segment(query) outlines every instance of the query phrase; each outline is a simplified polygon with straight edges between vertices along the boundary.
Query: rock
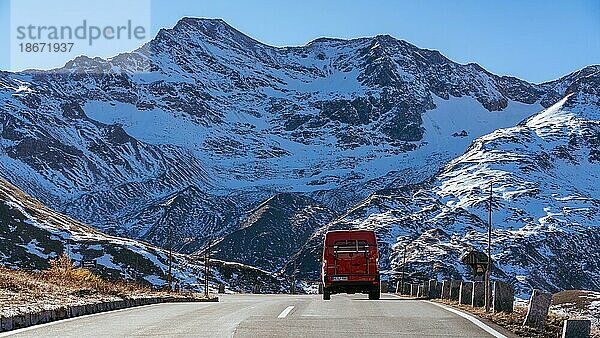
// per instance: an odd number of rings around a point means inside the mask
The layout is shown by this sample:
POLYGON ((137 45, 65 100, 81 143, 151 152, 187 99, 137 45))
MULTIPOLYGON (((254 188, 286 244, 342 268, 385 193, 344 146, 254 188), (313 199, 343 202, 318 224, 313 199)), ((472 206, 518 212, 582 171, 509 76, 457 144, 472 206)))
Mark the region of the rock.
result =
POLYGON ((86 311, 85 309, 86 314, 92 314, 97 312, 96 309, 96 304, 86 304, 85 307, 86 311))
POLYGON ((70 316, 72 317, 76 317, 84 315, 86 312, 85 305, 75 305, 70 308, 70 316))
POLYGON ((451 135, 454 137, 466 137, 468 136, 468 132, 465 130, 461 130, 461 132, 456 132, 451 135))
POLYGON ((3 331, 8 331, 13 329, 14 328, 14 324, 13 317, 1 317, 0 320, 0 332, 3 331))
POLYGON ((21 314, 16 316, 12 317, 12 325, 13 329, 23 328, 29 326, 30 324, 30 317, 28 314, 26 315, 21 314))
POLYGON ((70 316, 70 309, 67 307, 62 307, 55 309, 57 319, 62 319, 69 318, 70 316))
POLYGON ((29 314, 30 318, 30 325, 35 325, 40 324, 40 319, 39 312, 35 313, 31 313, 29 314))

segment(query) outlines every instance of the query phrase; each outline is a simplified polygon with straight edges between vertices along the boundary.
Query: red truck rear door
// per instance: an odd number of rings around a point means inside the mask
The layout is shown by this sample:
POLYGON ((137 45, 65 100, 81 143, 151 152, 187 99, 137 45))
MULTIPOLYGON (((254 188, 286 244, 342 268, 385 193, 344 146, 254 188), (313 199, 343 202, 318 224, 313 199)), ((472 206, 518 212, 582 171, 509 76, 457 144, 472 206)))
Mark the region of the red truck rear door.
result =
POLYGON ((350 239, 348 240, 340 240, 335 242, 333 246, 334 264, 335 268, 334 275, 363 275, 373 273, 369 271, 369 248, 366 241, 350 239))

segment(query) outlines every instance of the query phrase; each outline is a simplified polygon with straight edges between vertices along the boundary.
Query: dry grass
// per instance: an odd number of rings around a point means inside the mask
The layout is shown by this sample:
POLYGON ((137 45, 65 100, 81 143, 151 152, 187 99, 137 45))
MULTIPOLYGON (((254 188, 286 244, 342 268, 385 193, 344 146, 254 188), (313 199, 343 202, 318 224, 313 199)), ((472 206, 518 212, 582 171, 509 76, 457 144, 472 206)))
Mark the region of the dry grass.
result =
POLYGON ((74 290, 80 293, 86 290, 93 292, 125 298, 128 296, 139 294, 148 294, 153 293, 151 289, 145 286, 136 283, 116 282, 107 282, 87 269, 75 267, 66 254, 50 262, 51 267, 47 270, 42 272, 41 277, 48 282, 58 285, 63 288, 74 290))
POLYGON ((543 331, 538 330, 522 325, 525 319, 527 308, 519 306, 515 306, 513 313, 486 313, 484 308, 473 308, 472 306, 462 305, 452 301, 435 299, 435 301, 454 307, 482 318, 484 318, 522 337, 543 338, 553 338, 560 337, 562 333, 562 324, 565 317, 550 313, 546 325, 546 329, 543 331))
POLYGON ((9 269, 0 266, 0 315, 9 315, 17 313, 32 312, 65 306, 141 297, 172 296, 190 298, 202 298, 201 295, 186 293, 170 293, 153 291, 147 287, 133 283, 106 281, 86 269, 76 268, 65 255, 51 262, 51 266, 47 271, 35 272, 9 269))
POLYGON ((45 271, 45 275, 51 278, 58 279, 63 282, 73 282, 89 284, 99 287, 105 284, 101 278, 95 275, 90 271, 84 268, 76 268, 66 255, 61 255, 58 259, 50 261, 50 268, 45 271))

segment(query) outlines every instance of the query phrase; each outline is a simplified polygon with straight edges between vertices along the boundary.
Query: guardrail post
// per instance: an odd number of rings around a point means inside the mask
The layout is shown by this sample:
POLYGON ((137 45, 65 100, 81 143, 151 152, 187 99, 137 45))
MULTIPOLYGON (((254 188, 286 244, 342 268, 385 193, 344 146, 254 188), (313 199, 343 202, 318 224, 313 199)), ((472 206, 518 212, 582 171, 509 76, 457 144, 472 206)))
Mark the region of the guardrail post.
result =
POLYGON ((494 289, 493 302, 493 312, 505 312, 509 313, 513 312, 514 304, 514 289, 512 285, 499 281, 495 281, 493 291, 494 289))
POLYGON ((450 286, 450 300, 457 301, 459 300, 460 284, 461 286, 462 281, 460 280, 452 280, 450 286))
POLYGON ((483 281, 475 281, 474 283, 473 281, 472 299, 471 304, 473 307, 481 307, 485 306, 485 286, 483 281))
POLYGON ((428 298, 433 299, 441 297, 439 295, 438 283, 437 280, 433 279, 432 279, 428 281, 428 292, 429 290, 428 298))
POLYGON ((450 298, 451 282, 447 280, 443 281, 442 283, 441 298, 444 299, 449 300, 450 298))
POLYGON ((411 285, 407 283, 404 283, 404 289, 402 294, 405 295, 411 295, 411 285))
POLYGON ((388 281, 386 281, 382 280, 381 282, 380 280, 380 292, 383 293, 387 293, 388 291, 388 281))
POLYGON ((462 282, 460 287, 459 298, 459 303, 462 304, 467 305, 471 305, 472 303, 473 291, 473 282, 462 282))
POLYGON ((418 293, 418 285, 416 284, 410 284, 411 288, 411 290, 410 295, 414 297, 417 297, 418 293))
POLYGON ((421 297, 426 298, 430 297, 429 296, 429 285, 428 281, 426 281, 422 283, 422 290, 421 297))
POLYGON ((591 320, 587 319, 582 319, 578 320, 572 319, 568 319, 564 321, 563 327, 562 338, 586 338, 590 337, 591 331, 591 320))
POLYGON ((542 291, 543 290, 534 289, 531 296, 529 303, 528 311, 523 325, 535 328, 541 330, 545 329, 545 324, 548 314, 552 299, 552 294, 542 291))

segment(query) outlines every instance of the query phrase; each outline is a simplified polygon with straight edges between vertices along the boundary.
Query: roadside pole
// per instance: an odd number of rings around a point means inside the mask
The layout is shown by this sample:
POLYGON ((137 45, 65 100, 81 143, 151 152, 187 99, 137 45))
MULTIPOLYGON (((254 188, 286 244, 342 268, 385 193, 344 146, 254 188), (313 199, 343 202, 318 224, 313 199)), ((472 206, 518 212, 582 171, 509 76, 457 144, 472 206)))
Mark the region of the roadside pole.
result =
POLYGON ((172 222, 169 221, 169 261, 168 276, 167 276, 169 291, 172 291, 172 257, 173 239, 172 222))
POLYGON ((292 274, 292 283, 290 287, 290 292, 291 294, 295 294, 296 292, 296 286, 295 288, 296 282, 296 260, 294 260, 294 264, 292 274))
POLYGON ((405 276, 406 255, 407 245, 404 246, 403 256, 403 260, 401 276, 401 285, 400 294, 404 294, 404 287, 405 279, 404 274, 405 276))
POLYGON ((492 209, 493 187, 493 182, 490 182, 489 207, 488 233, 487 254, 488 258, 487 262, 487 266, 485 280, 485 306, 486 312, 490 312, 491 294, 491 270, 492 266, 491 255, 491 245, 492 223, 492 209))
POLYGON ((207 250, 205 252, 205 257, 204 261, 205 265, 205 288, 204 286, 205 292, 205 297, 208 298, 209 294, 209 266, 211 243, 212 239, 209 239, 208 244, 207 250))

